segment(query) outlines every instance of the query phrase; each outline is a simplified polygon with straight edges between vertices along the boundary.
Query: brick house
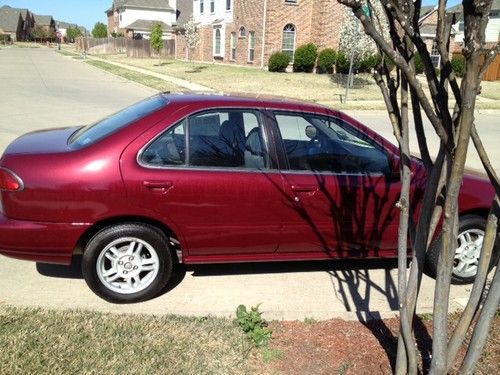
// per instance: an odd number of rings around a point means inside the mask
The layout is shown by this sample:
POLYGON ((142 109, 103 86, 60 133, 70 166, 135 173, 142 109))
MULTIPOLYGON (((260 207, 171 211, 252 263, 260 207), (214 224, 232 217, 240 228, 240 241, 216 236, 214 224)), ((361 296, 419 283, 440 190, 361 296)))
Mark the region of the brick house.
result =
POLYGON ((28 9, 22 8, 15 8, 5 5, 0 8, 0 29, 2 29, 4 34, 8 34, 12 41, 22 41, 30 39, 32 30, 34 27, 34 15, 28 9))
MULTIPOLYGON (((244 65, 266 66, 270 55, 277 51, 283 51, 292 57, 296 47, 309 42, 315 43, 320 49, 328 47, 338 49, 340 34, 340 29, 343 19, 344 12, 343 5, 327 0, 249 0, 245 1, 233 0, 193 0, 193 19, 198 25, 200 32, 200 42, 191 55, 194 60, 209 61, 220 61, 244 65)), ((176 39, 177 47, 177 56, 182 57, 186 55, 184 38, 179 34, 176 39)))

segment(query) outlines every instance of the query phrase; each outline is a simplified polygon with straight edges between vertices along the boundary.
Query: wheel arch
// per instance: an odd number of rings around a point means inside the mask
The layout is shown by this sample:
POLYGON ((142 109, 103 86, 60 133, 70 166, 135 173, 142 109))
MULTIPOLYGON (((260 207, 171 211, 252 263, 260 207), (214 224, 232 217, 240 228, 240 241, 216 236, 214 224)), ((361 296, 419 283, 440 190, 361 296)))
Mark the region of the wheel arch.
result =
POLYGON ((167 237, 172 255, 177 262, 182 263, 182 250, 179 237, 177 235, 171 228, 160 221, 148 217, 131 215, 129 216, 120 216, 108 218, 95 223, 81 235, 73 252, 73 255, 79 255, 83 254, 84 248, 93 236, 103 229, 112 225, 132 223, 145 224, 154 227, 167 237))

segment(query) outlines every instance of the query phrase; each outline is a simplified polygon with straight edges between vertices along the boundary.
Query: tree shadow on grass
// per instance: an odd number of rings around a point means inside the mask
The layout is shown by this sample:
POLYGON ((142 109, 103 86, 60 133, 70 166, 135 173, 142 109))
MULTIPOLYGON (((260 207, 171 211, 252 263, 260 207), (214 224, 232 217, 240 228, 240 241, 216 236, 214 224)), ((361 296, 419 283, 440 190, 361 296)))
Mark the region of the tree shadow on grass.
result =
MULTIPOLYGON (((352 86, 350 86, 350 89, 361 89, 369 85, 373 85, 373 79, 367 79, 366 77, 357 75, 352 75, 352 86)), ((337 73, 330 75, 330 79, 332 83, 338 86, 342 87, 346 87, 348 80, 348 74, 337 73)))
POLYGON ((186 70, 185 73, 199 73, 208 68, 208 66, 198 66, 194 67, 190 70, 186 70))

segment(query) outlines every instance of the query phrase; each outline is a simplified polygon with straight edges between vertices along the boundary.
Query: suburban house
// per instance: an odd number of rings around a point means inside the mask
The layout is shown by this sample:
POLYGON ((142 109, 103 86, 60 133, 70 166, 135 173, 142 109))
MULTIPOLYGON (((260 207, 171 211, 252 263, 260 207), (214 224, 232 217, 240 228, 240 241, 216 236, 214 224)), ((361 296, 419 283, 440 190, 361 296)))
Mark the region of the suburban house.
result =
POLYGON ((162 26, 163 34, 163 39, 173 39, 173 27, 176 23, 178 17, 177 12, 177 0, 114 0, 111 7, 106 12, 108 19, 108 35, 117 35, 122 34, 130 38, 139 39, 145 38, 148 39, 152 26, 158 23, 162 26))
MULTIPOLYGON (((249 0, 245 1, 231 0, 193 0, 193 18, 200 30, 200 42, 191 55, 192 59, 206 61, 221 61, 260 66, 266 66, 271 54, 277 51, 282 51, 292 57, 297 46, 310 42, 315 43, 320 49, 328 47, 338 48, 341 28, 344 12, 343 5, 327 0, 249 0)), ((184 38, 178 37, 177 49, 180 57, 186 48, 184 38)))
POLYGON ((15 8, 5 5, 0 8, 0 28, 3 32, 3 34, 7 34, 11 41, 23 41, 30 38, 31 32, 34 27, 34 15, 27 9, 19 8, 15 8))

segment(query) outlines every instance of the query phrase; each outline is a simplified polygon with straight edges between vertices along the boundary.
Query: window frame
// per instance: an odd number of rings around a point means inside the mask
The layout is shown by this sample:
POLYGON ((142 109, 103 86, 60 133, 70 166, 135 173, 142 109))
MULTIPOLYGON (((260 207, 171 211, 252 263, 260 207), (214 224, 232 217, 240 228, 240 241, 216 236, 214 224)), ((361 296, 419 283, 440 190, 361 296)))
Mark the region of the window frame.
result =
POLYGON ((221 57, 222 55, 222 28, 223 27, 219 26, 218 27, 214 27, 213 36, 213 56, 217 57, 221 57), (218 33, 218 38, 217 36, 218 33), (217 43, 218 40, 218 45, 217 43), (218 51, 217 49, 218 46, 218 51))
POLYGON ((199 0, 200 2, 199 7, 200 15, 203 15, 204 13, 204 4, 205 0, 199 0))
POLYGON ((210 0, 210 14, 214 14, 215 12, 215 0, 210 0))
POLYGON ((237 53, 237 36, 236 32, 231 32, 230 42, 231 44, 231 53, 230 60, 232 61, 236 61, 237 53))
POLYGON ((216 107, 214 108, 207 108, 187 114, 173 123, 167 125, 158 133, 151 138, 146 144, 141 147, 136 156, 136 163, 141 167, 146 169, 163 170, 181 170, 197 171, 230 172, 261 173, 264 171, 267 173, 280 173, 279 165, 275 143, 276 135, 271 129, 272 124, 267 114, 262 108, 240 107, 216 107), (253 113, 255 114, 259 123, 263 149, 267 153, 266 166, 261 169, 234 167, 208 166, 196 166, 190 165, 190 129, 189 120, 191 117, 198 116, 215 112, 229 112, 232 111, 239 111, 253 113), (170 130, 182 124, 185 120, 186 123, 185 128, 185 162, 181 165, 154 165, 146 163, 142 161, 142 155, 152 144, 170 130))
POLYGON ((290 23, 287 23, 283 28, 281 34, 282 35, 281 52, 285 53, 287 55, 291 53, 290 59, 290 63, 293 63, 294 59, 294 55, 296 48, 297 28, 294 24, 290 23), (292 49, 285 49, 285 33, 290 34, 292 33, 291 30, 287 30, 287 28, 293 28, 293 40, 292 49))
POLYGON ((277 159, 279 163, 279 169, 282 173, 287 174, 325 175, 344 176, 382 176, 391 177, 394 163, 394 153, 388 148, 369 135, 338 116, 311 112, 306 112, 290 110, 276 109, 268 109, 273 121, 274 142, 277 154, 277 159), (291 169, 290 166, 284 142, 276 116, 277 115, 283 115, 303 117, 309 116, 314 117, 323 118, 342 125, 337 125, 341 127, 348 127, 356 137, 367 139, 376 148, 381 151, 386 155, 389 169, 388 173, 377 172, 367 173, 355 173, 327 171, 303 170, 299 170, 291 169))
POLYGON ((255 60, 255 46, 256 42, 255 35, 255 31, 249 31, 248 34, 248 48, 247 61, 253 63, 255 60), (250 58, 251 54, 251 50, 253 53, 252 59, 250 58), (253 47, 252 45, 253 43, 253 47))
POLYGON ((227 12, 231 11, 232 7, 232 0, 226 0, 226 4, 225 8, 226 12, 227 12))

